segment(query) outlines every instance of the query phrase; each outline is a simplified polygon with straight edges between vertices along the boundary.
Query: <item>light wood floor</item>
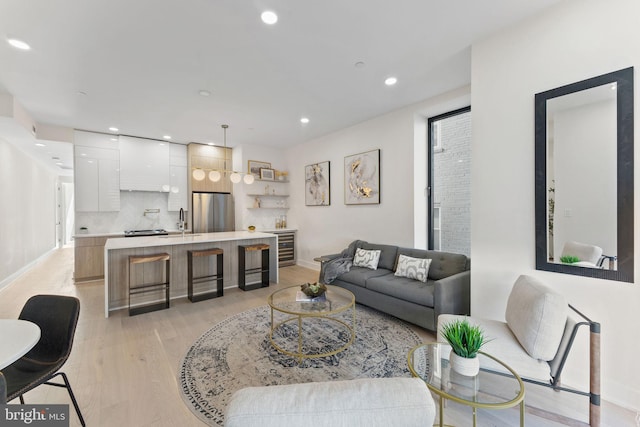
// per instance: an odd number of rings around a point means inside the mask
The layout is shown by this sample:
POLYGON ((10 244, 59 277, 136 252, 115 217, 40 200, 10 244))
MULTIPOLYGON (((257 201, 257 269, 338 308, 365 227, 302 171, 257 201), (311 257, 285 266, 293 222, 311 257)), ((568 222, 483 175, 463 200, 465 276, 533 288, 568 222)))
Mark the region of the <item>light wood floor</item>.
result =
MULTIPOLYGON (((317 280, 317 271, 295 266, 280 269, 280 283, 267 288, 246 292, 235 289, 226 289, 224 297, 191 304, 186 298, 173 301, 170 309, 129 317, 125 311, 113 313, 108 319, 104 319, 104 283, 99 281, 75 285, 72 279, 73 269, 73 248, 63 248, 55 251, 9 285, 0 291, 0 318, 16 318, 27 299, 34 294, 46 293, 78 296, 81 302, 81 312, 72 353, 63 369, 68 375, 88 426, 200 426, 204 425, 187 409, 180 396, 177 375, 182 358, 193 342, 215 324, 236 313, 265 304, 267 296, 276 289, 317 280)), ((70 403, 65 390, 42 385, 24 396, 27 403, 70 403)), ((635 414, 606 403, 603 409, 603 424, 610 426, 635 426, 635 414)), ((511 426, 517 418, 517 410, 480 413, 479 426, 511 426)), ((453 422, 460 426, 470 425, 470 410, 449 405, 445 411, 449 423, 453 422)), ((559 426, 564 424, 554 423, 527 413, 527 426, 559 426)), ((424 341, 433 340, 433 334, 418 327, 412 327, 424 341)), ((71 426, 80 425, 72 407, 70 406, 71 426)), ((548 405, 556 399, 557 394, 549 398, 541 397, 548 405)), ((527 388, 527 399, 531 392, 527 388)))

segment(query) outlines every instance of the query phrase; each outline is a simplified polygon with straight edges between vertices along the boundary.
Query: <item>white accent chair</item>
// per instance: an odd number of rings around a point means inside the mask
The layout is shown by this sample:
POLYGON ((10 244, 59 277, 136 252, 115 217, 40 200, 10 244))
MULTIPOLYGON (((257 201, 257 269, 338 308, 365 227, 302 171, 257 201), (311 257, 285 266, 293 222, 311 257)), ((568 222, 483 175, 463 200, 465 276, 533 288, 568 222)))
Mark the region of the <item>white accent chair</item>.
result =
POLYGON ((580 261, 570 265, 601 269, 604 268, 604 261, 608 259, 608 265, 609 269, 614 269, 614 262, 618 259, 614 256, 604 255, 601 247, 594 245, 582 243, 574 241, 567 241, 564 246, 560 257, 569 256, 577 257, 580 261))
MULTIPOLYGON (((600 324, 589 319, 566 302, 565 298, 534 277, 521 275, 516 281, 508 299, 505 316, 506 322, 494 320, 466 317, 470 323, 481 326, 490 341, 484 345, 482 350, 504 362, 517 372, 525 382, 551 387, 558 391, 566 391, 590 397, 590 406, 589 421, 591 426, 600 426, 600 324), (589 392, 561 386, 560 377, 572 345, 580 326, 590 326, 590 388, 589 392)), ((443 325, 457 319, 462 319, 466 316, 442 314, 438 318, 438 341, 447 342, 440 334, 443 325)), ((488 369, 507 373, 500 365, 496 364, 488 369)))
POLYGON ((375 378, 340 381, 317 382, 286 385, 244 388, 234 393, 227 407, 225 418, 225 427, 341 427, 387 427, 391 426, 418 427, 432 426, 436 411, 434 401, 425 383, 419 378, 375 378))

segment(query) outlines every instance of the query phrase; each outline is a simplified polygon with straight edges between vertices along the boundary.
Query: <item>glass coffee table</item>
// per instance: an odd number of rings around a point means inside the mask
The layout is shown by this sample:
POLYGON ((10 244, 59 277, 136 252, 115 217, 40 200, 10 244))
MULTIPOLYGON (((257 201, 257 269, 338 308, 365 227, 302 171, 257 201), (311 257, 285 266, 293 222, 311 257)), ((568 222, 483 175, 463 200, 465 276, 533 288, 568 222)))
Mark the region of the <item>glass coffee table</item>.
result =
POLYGON ((426 343, 414 347, 408 354, 408 366, 413 376, 421 378, 425 382, 429 389, 440 397, 439 410, 439 426, 443 427, 444 409, 444 400, 446 399, 472 407, 473 417, 473 427, 477 422, 477 408, 498 409, 505 409, 520 405, 520 426, 524 427, 525 404, 524 400, 525 392, 524 383, 515 371, 501 361, 490 355, 479 351, 480 365, 480 372, 474 377, 463 376, 452 370, 448 361, 450 346, 442 343, 426 343), (495 372, 497 365, 506 371, 505 373, 495 372), (491 367, 491 372, 486 368, 491 367))
MULTIPOLYGON (((269 338, 273 347, 282 353, 297 358, 300 364, 304 358, 316 358, 334 355, 348 348, 353 342, 355 338, 355 323, 356 319, 355 306, 355 296, 348 290, 335 286, 328 285, 324 300, 304 301, 297 301, 298 292, 301 288, 296 286, 280 289, 271 294, 268 298, 268 303, 271 309, 271 328, 269 338), (305 347, 304 342, 305 338, 312 340, 318 339, 313 334, 313 325, 309 325, 307 337, 302 325, 309 322, 322 323, 329 323, 333 326, 337 325, 339 330, 338 335, 343 336, 344 340, 329 342, 317 348, 309 350, 309 346, 305 347), (274 334, 292 324, 297 325, 297 333, 284 333, 275 340, 274 334), (297 342, 288 347, 284 341, 290 338, 297 339, 297 342), (351 316, 343 315, 351 309, 351 316)), ((320 331, 324 329, 321 325, 317 325, 320 331)))

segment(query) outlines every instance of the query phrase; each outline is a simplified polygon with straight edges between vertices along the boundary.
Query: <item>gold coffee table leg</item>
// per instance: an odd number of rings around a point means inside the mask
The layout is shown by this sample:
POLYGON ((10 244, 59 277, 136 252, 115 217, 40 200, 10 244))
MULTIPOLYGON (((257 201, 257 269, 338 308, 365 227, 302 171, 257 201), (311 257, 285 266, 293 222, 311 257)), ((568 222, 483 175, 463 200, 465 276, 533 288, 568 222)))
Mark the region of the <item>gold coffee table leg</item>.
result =
POLYGON ((302 348, 302 316, 298 316, 298 344, 299 364, 303 363, 302 362, 303 357, 302 348))

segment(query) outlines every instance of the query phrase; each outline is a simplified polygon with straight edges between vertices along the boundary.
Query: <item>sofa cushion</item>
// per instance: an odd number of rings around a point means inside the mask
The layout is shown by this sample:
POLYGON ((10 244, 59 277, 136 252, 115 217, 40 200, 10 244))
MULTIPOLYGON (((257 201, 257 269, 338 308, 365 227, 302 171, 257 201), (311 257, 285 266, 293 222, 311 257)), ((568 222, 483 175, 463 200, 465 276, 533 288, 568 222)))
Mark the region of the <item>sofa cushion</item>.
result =
POLYGON ((353 266, 359 267, 363 267, 375 270, 377 269, 380 257, 381 250, 366 250, 361 248, 357 248, 353 260, 353 266))
POLYGON ((415 280, 403 277, 399 277, 394 275, 388 275, 386 276, 369 278, 366 282, 366 288, 376 292, 410 302, 428 307, 434 307, 434 285, 432 281, 425 283, 415 280))
POLYGON ((381 250, 380 259, 378 265, 379 268, 383 268, 389 270, 395 270, 395 266, 397 255, 397 246, 386 245, 378 244, 374 244, 363 242, 359 246, 360 248, 368 250, 381 250))
POLYGON ((445 252, 407 248, 398 248, 397 255, 401 254, 416 258, 427 258, 432 260, 429 269, 428 279, 439 280, 467 270, 468 262, 468 258, 463 254, 457 254, 445 252))
POLYGON ((393 272, 385 269, 380 268, 376 270, 372 270, 367 268, 361 267, 352 267, 349 272, 343 274, 338 276, 336 280, 347 282, 361 287, 365 287, 367 280, 373 277, 385 276, 389 275, 393 278, 393 272))
POLYGON ((360 247, 364 247, 362 246, 368 243, 366 241, 358 240, 353 240, 348 246, 348 247, 341 252, 341 255, 345 257, 353 258, 355 254, 356 249, 360 247))
POLYGON ((431 259, 419 258, 414 258, 401 254, 398 257, 398 263, 395 272, 395 276, 418 280, 424 283, 427 282, 429 266, 431 262, 431 259))
POLYGON ((564 330, 568 313, 567 302, 563 296, 544 285, 541 281, 526 275, 521 275, 516 281, 510 294, 508 301, 505 315, 507 324, 522 346, 532 358, 548 361, 554 358, 560 343, 564 330))

